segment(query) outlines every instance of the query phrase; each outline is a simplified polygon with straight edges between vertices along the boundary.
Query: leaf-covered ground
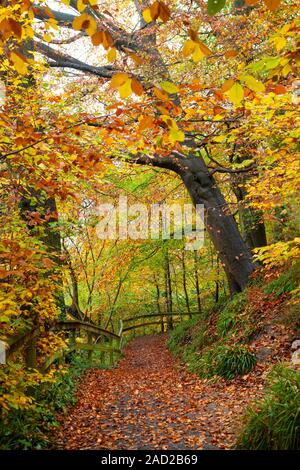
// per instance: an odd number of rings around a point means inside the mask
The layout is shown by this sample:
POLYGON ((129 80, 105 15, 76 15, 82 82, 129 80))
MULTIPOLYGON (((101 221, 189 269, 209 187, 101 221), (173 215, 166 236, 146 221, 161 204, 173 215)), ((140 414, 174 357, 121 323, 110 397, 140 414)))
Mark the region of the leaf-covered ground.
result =
POLYGON ((171 449, 202 449, 229 448, 234 443, 238 417, 244 412, 247 404, 262 392, 264 371, 256 366, 256 372, 227 383, 222 380, 212 383, 187 372, 171 355, 166 349, 166 335, 154 335, 136 338, 127 346, 124 357, 116 368, 109 370, 92 369, 87 372, 78 390, 76 406, 69 410, 68 415, 59 417, 61 424, 57 431, 55 447, 61 449, 171 449))

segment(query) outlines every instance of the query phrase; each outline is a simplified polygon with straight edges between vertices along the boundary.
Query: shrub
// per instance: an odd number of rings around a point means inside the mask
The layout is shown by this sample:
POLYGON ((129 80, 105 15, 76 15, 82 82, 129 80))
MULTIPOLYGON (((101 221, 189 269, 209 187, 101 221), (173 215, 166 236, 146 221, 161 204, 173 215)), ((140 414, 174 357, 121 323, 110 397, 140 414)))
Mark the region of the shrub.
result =
POLYGON ((248 411, 245 417, 245 425, 238 439, 236 447, 239 449, 252 450, 300 450, 300 372, 282 365, 277 365, 269 377, 269 384, 263 399, 259 401, 252 407, 248 411))
POLYGON ((226 346, 222 344, 219 344, 204 353, 198 360, 198 363, 195 369, 201 377, 207 378, 216 375, 223 377, 226 380, 230 380, 239 375, 243 375, 251 371, 256 363, 256 356, 243 346, 226 346))
POLYGON ((56 371, 55 378, 51 383, 44 383, 31 388, 31 396, 33 405, 27 408, 20 408, 10 409, 8 414, 4 409, 0 418, 0 449, 5 450, 14 450, 41 449, 49 446, 49 438, 51 429, 57 425, 56 417, 56 413, 64 411, 68 405, 75 403, 74 391, 81 373, 91 364, 84 357, 80 358, 74 357, 69 368, 62 371, 56 371))
POLYGON ((256 356, 244 347, 240 346, 236 346, 232 347, 224 347, 217 353, 216 358, 216 366, 215 370, 216 374, 228 380, 232 379, 238 375, 244 375, 252 370, 256 363, 256 356))

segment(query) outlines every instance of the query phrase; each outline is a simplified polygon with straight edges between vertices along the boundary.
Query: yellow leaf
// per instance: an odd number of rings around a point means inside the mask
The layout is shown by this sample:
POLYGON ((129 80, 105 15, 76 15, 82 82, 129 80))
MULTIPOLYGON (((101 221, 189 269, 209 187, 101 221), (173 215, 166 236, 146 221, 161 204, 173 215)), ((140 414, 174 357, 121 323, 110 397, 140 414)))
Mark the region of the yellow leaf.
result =
POLYGON ((263 92, 265 89, 265 87, 263 83, 255 79, 253 76, 249 75, 244 75, 239 77, 239 80, 243 81, 247 86, 250 89, 257 92, 263 92))
POLYGON ((285 47, 286 43, 286 39, 282 36, 279 36, 275 38, 274 37, 273 41, 275 44, 276 50, 279 51, 285 47))
POLYGON ((113 88, 117 88, 123 85, 128 79, 128 74, 124 73, 114 74, 111 80, 110 86, 113 88))
POLYGON ((189 39, 184 43, 183 50, 183 55, 186 57, 190 55, 194 52, 196 44, 193 40, 189 39))
POLYGON ((21 53, 17 52, 12 52, 10 56, 11 59, 15 68, 19 74, 26 75, 28 72, 28 67, 27 60, 21 53))
POLYGON ((161 118, 161 119, 169 128, 174 130, 178 130, 178 126, 176 122, 170 116, 166 115, 162 115, 161 118))
POLYGON ((77 9, 80 13, 81 12, 87 7, 87 2, 88 4, 87 0, 78 0, 77 3, 77 9))
POLYGON ((290 63, 287 63, 282 69, 282 74, 285 78, 292 70, 292 67, 291 69, 290 63))
POLYGON ((109 62, 113 62, 115 61, 117 56, 116 51, 116 50, 117 49, 114 48, 110 49, 110 50, 107 55, 107 58, 109 62))
POLYGON ((223 142, 226 138, 226 135, 218 135, 220 136, 215 136, 213 139, 214 142, 218 142, 219 143, 223 142))
POLYGON ((205 56, 208 56, 212 54, 212 53, 208 47, 202 42, 199 39, 198 43, 201 51, 205 56))
POLYGON ((123 85, 121 85, 118 89, 121 99, 125 99, 132 95, 132 91, 131 84, 131 80, 132 79, 128 78, 123 85))
POLYGON ((143 12, 143 17, 146 23, 148 23, 152 22, 152 18, 150 8, 146 8, 143 12))
POLYGON ((45 35, 44 33, 43 40, 47 42, 51 42, 52 39, 50 34, 46 33, 45 35))
POLYGON ((30 26, 28 25, 23 27, 23 37, 26 38, 33 38, 35 34, 33 28, 30 26))
POLYGON ((183 142, 185 138, 185 134, 181 131, 177 129, 171 129, 170 134, 170 138, 172 141, 176 141, 183 142))
POLYGON ((204 56, 204 54, 200 48, 199 44, 195 44, 195 48, 193 54, 192 53, 192 58, 195 63, 199 62, 204 56))
POLYGON ((241 102, 244 96, 244 91, 242 86, 237 82, 235 82, 232 87, 231 87, 227 93, 227 94, 231 100, 236 106, 240 106, 241 104, 241 102))
POLYGON ((165 91, 170 94, 178 93, 179 89, 176 85, 168 81, 164 81, 160 83, 161 88, 165 91))
POLYGON ((89 36, 93 36, 96 31, 97 28, 95 19, 93 18, 89 15, 85 13, 82 13, 82 14, 74 19, 72 25, 74 30, 85 30, 89 36))

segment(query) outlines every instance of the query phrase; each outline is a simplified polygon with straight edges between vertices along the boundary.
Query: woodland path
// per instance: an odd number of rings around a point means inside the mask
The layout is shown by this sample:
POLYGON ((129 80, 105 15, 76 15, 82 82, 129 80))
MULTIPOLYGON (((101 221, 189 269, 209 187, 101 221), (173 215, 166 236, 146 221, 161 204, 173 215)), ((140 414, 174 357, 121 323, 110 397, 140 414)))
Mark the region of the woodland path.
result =
POLYGON ((115 368, 109 370, 93 369, 88 370, 79 386, 76 405, 68 411, 67 416, 60 416, 60 426, 56 434, 56 449, 136 449, 185 450, 228 448, 234 441, 234 418, 244 409, 251 397, 251 391, 246 380, 241 379, 240 383, 233 385, 221 381, 216 384, 211 384, 186 371, 172 356, 166 346, 166 335, 161 334, 136 338, 126 347, 124 357, 115 368))

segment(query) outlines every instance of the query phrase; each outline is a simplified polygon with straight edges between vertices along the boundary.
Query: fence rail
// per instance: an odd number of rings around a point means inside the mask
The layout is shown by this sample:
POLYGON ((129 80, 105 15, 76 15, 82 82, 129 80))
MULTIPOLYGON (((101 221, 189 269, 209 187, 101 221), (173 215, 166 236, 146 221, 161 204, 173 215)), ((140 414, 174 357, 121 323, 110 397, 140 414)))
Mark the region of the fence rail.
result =
POLYGON ((41 334, 39 328, 34 328, 25 330, 19 334, 8 338, 7 342, 8 346, 7 353, 7 357, 12 360, 14 355, 23 349, 26 367, 37 369, 44 373, 56 362, 63 363, 69 354, 76 351, 88 351, 88 360, 92 361, 94 353, 98 353, 98 358, 101 364, 107 364, 113 366, 121 356, 124 343, 124 334, 130 331, 153 326, 159 325, 163 332, 165 324, 169 327, 175 323, 182 321, 183 317, 198 315, 200 312, 183 312, 163 313, 159 312, 129 317, 119 321, 119 329, 118 334, 100 327, 94 324, 77 320, 66 320, 57 322, 49 329, 53 331, 64 331, 69 332, 69 336, 67 340, 67 346, 56 351, 51 356, 41 357, 38 354, 37 341, 41 334), (138 320, 156 318, 160 320, 154 321, 130 324, 138 320), (80 340, 76 342, 76 332, 79 333, 80 340), (82 331, 86 337, 82 338, 82 331))

